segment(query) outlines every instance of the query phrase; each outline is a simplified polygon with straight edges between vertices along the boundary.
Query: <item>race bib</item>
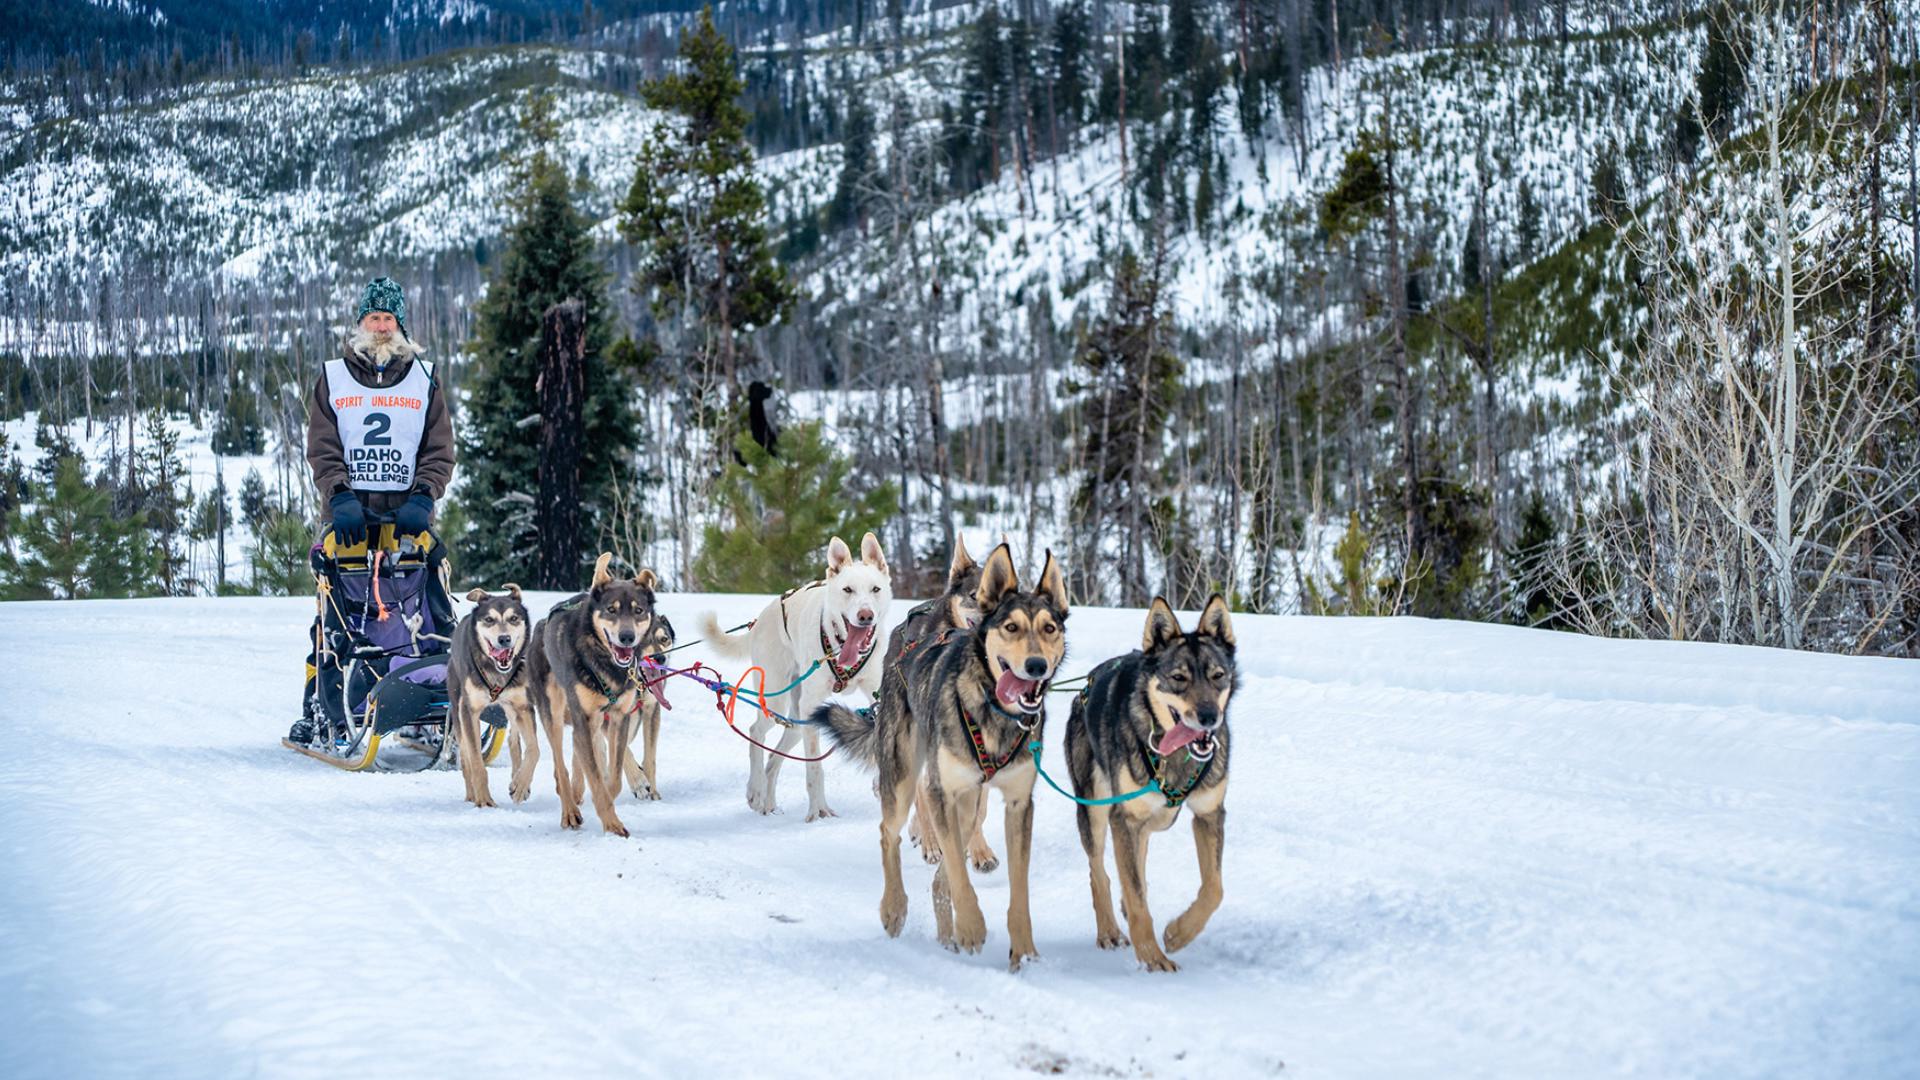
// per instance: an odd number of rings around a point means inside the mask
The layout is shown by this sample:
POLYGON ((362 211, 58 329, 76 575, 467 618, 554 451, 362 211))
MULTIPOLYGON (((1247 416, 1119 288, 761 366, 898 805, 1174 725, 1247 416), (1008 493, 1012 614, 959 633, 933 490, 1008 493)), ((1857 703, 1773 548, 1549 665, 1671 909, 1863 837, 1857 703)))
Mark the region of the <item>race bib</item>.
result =
POLYGON ((413 487, 416 462, 426 423, 426 411, 432 384, 431 367, 416 359, 400 382, 385 388, 368 388, 357 381, 342 358, 327 362, 326 371, 329 398, 336 415, 338 431, 345 455, 349 486, 355 490, 406 491, 413 487))

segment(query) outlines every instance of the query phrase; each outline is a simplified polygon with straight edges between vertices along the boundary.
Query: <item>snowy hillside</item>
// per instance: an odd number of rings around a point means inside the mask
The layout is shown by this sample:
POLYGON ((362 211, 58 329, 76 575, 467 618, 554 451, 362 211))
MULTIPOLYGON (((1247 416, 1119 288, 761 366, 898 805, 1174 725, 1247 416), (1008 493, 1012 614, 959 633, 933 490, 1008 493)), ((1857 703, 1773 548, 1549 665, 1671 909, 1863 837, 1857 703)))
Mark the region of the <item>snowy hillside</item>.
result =
MULTIPOLYGON (((345 775, 277 745, 295 709, 309 600, 139 601, 0 605, 0 650, 15 662, 1 695, 0 831, 10 839, 0 905, 0 1074, 14 1077, 117 1076, 711 1075, 900 1076, 1897 1076, 1910 1072, 1920 939, 1913 882, 1920 877, 1920 665, 1731 647, 1634 643, 1426 620, 1237 617, 1244 682, 1231 714, 1236 743, 1222 910, 1169 977, 1094 947, 1085 870, 1067 801, 1039 792, 1032 886, 1040 962, 1017 976, 1004 971, 1004 872, 978 878, 991 936, 983 956, 950 956, 933 943, 924 866, 908 854, 909 925, 894 942, 877 925, 876 807, 865 774, 830 762, 827 787, 840 819, 804 824, 797 771, 783 776, 785 815, 754 816, 743 801, 744 746, 690 688, 676 691, 660 747, 664 803, 621 806, 634 839, 561 831, 550 786, 524 805, 480 812, 461 802, 458 775, 345 775)), ((1141 613, 1083 608, 1071 617, 1069 674, 1133 644, 1141 613)), ((1197 888, 1185 823, 1156 839, 1148 869, 1162 922, 1197 888)), ((709 603, 731 625, 764 598, 665 595, 660 606, 684 628, 709 603)), ((1066 709, 1056 700, 1047 731, 1056 772, 1066 709)))

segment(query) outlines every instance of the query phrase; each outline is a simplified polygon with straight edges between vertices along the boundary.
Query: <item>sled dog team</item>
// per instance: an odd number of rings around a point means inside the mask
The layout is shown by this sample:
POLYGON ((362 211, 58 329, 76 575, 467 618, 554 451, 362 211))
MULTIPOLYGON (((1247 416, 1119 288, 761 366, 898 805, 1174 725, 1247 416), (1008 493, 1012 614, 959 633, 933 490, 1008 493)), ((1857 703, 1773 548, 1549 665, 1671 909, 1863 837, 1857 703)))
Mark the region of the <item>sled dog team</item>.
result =
MULTIPOLYGON (((931 894, 938 940, 949 949, 978 952, 988 933, 968 869, 990 873, 999 863, 982 831, 990 788, 1004 800, 1010 969, 1036 955, 1027 899, 1035 784, 1039 778, 1046 697, 1065 657, 1068 601, 1063 568, 1050 552, 1033 587, 1023 588, 1004 542, 980 564, 956 541, 944 595, 919 607, 889 636, 890 572, 878 540, 869 532, 856 554, 836 536, 828 547, 825 575, 768 603, 742 636, 729 635, 709 612, 700 621, 707 645, 763 669, 767 708, 753 725, 747 803, 759 813, 772 813, 781 764, 804 742, 809 821, 831 816, 820 759, 822 736, 877 772, 884 885, 879 915, 889 937, 900 934, 908 906, 900 868, 901 831, 912 814, 912 838, 935 870, 931 894), (873 705, 861 711, 829 698, 858 688, 873 705), (774 726, 783 726, 778 745, 762 749, 774 726)), ((1196 938, 1219 905, 1229 749, 1227 710, 1238 680, 1228 604, 1215 594, 1187 632, 1163 598, 1152 601, 1139 650, 1098 664, 1073 700, 1063 742, 1089 874, 1099 947, 1128 945, 1150 971, 1177 970, 1169 956, 1196 938), (1149 836, 1170 827, 1190 807, 1201 876, 1200 895, 1165 928, 1163 951, 1146 900, 1145 863, 1149 836), (1113 843, 1125 929, 1115 920, 1104 852, 1113 843)), ((589 589, 533 623, 516 586, 467 594, 475 606, 456 630, 449 666, 450 722, 460 747, 479 746, 481 723, 507 729, 513 801, 526 800, 540 756, 538 728, 551 751, 563 828, 580 828, 587 796, 606 832, 629 835, 614 806, 624 784, 641 800, 661 799, 655 757, 665 669, 649 663, 674 645, 674 630, 655 607, 656 576, 649 570, 616 580, 603 553, 589 589), (572 768, 562 755, 567 731, 572 732, 572 768), (641 758, 629 745, 643 732, 641 758)), ((468 801, 493 807, 481 754, 460 754, 468 801)))

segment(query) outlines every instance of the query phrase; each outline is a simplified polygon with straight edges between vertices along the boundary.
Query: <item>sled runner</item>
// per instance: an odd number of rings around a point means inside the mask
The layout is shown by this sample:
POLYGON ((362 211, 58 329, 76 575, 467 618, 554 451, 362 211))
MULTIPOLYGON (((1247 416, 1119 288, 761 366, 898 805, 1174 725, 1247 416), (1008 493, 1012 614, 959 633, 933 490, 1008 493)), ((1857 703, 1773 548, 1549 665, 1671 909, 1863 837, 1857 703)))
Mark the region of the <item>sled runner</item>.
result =
MULTIPOLYGON (((455 623, 448 592, 445 548, 431 531, 401 536, 385 515, 369 515, 369 541, 349 546, 340 544, 330 529, 311 552, 319 612, 304 706, 314 734, 309 743, 283 738, 286 747, 344 770, 416 771, 453 765, 457 749, 448 727, 447 656, 455 623)), ((484 725, 480 753, 490 762, 504 744, 503 730, 484 725)))

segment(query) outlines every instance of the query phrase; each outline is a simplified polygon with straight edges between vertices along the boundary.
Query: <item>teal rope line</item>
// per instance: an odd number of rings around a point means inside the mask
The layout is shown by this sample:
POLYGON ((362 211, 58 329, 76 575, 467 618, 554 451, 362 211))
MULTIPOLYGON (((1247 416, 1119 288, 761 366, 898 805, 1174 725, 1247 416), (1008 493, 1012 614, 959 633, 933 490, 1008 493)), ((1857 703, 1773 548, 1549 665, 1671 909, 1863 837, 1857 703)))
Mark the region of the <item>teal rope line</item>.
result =
MULTIPOLYGON (((822 666, 823 660, 815 660, 809 668, 785 687, 776 691, 766 692, 739 687, 738 694, 762 701, 768 698, 776 698, 790 692, 799 686, 822 666)), ((730 690, 734 688, 730 684, 726 684, 730 690)))
POLYGON ((1042 743, 1036 739, 1029 746, 1038 774, 1053 790, 1079 804, 1085 806, 1103 806, 1125 802, 1152 793, 1160 792, 1161 788, 1157 779, 1151 780, 1148 785, 1129 793, 1098 799, 1085 799, 1068 792, 1053 780, 1045 771, 1041 764, 1042 743))

